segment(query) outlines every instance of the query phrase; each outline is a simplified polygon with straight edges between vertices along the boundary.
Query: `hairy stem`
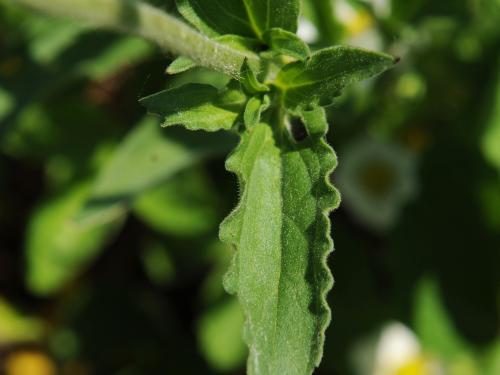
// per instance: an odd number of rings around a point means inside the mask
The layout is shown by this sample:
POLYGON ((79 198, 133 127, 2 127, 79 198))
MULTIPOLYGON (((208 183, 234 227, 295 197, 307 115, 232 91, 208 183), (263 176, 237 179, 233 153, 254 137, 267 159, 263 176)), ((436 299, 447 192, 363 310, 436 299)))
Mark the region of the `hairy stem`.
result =
POLYGON ((163 49, 176 55, 182 55, 190 58, 198 64, 238 78, 242 64, 246 57, 253 66, 258 67, 260 61, 256 55, 248 55, 209 39, 196 31, 181 21, 157 8, 139 1, 131 0, 9 0, 13 3, 19 4, 50 15, 84 22, 94 26, 107 28, 138 35, 157 44, 163 49))

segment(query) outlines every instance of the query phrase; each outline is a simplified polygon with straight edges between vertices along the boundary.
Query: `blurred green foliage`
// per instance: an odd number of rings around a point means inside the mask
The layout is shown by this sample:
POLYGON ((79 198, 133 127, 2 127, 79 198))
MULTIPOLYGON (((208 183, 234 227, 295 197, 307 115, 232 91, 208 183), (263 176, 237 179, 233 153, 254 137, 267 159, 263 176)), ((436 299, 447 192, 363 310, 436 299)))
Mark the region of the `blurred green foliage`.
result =
MULTIPOLYGON (((236 140, 219 133, 201 134, 176 128, 160 129, 158 119, 146 116, 137 98, 191 81, 220 85, 225 79, 199 68, 174 77, 163 74, 171 59, 143 41, 39 16, 0 2, 0 369, 25 349, 34 350, 58 366, 61 374, 194 374, 243 373, 246 350, 239 335, 243 317, 234 299, 223 292, 221 279, 232 252, 217 240, 218 223, 235 206, 237 191, 235 177, 225 171, 223 159, 236 140)), ((399 67, 383 76, 352 88, 328 108, 331 129, 328 138, 338 152, 340 166, 333 178, 343 194, 343 207, 332 215, 336 253, 329 259, 337 283, 329 296, 333 317, 319 374, 375 374, 378 353, 383 351, 384 326, 393 321, 401 322, 413 333, 419 349, 417 357, 408 359, 397 374, 434 374, 429 362, 451 375, 494 375, 500 372, 500 1, 496 0, 335 0, 305 0, 301 35, 317 47, 334 43, 354 44, 390 52, 401 57, 399 67)), ((152 1, 169 11, 174 11, 173 1, 152 1)))

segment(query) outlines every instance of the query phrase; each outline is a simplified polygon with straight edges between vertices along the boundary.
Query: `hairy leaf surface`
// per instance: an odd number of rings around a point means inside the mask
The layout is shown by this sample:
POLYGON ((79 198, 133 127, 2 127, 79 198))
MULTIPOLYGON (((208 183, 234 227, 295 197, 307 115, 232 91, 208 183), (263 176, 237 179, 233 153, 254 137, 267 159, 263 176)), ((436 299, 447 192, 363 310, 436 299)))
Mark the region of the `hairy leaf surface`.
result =
POLYGON ((325 295, 332 285, 332 277, 326 266, 326 257, 332 249, 329 222, 326 214, 338 204, 338 195, 328 181, 328 176, 337 163, 332 149, 323 141, 327 126, 323 109, 317 108, 311 112, 303 113, 303 120, 309 131, 309 136, 297 144, 282 126, 277 127, 264 123, 259 123, 243 133, 240 145, 227 161, 227 168, 238 175, 242 191, 241 200, 237 208, 222 224, 220 235, 223 241, 233 244, 237 248, 234 260, 225 280, 226 289, 238 296, 246 319, 244 337, 250 351, 248 366, 250 374, 310 374, 321 358, 324 333, 330 319, 330 312, 325 301, 325 295))
POLYGON ((368 51, 353 47, 337 46, 321 50, 313 54, 309 60, 304 62, 299 61, 285 66, 278 75, 276 85, 284 91, 285 105, 290 108, 303 107, 315 102, 319 103, 323 100, 329 98, 348 85, 374 76, 392 67, 396 61, 394 57, 385 54, 368 51))

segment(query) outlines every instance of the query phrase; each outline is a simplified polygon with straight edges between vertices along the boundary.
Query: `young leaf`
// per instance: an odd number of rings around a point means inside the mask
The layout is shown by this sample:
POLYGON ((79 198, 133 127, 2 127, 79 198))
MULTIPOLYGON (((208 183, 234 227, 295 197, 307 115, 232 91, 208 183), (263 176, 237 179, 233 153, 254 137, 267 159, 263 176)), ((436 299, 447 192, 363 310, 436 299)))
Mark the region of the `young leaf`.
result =
POLYGON ((157 114, 164 118, 163 126, 168 126, 181 124, 190 130, 198 130, 202 129, 208 131, 228 130, 232 128, 243 108, 246 98, 244 94, 238 89, 228 88, 223 90, 219 90, 214 87, 208 85, 194 84, 190 84, 168 90, 151 95, 140 100, 141 104, 148 108, 149 112, 157 114))
POLYGON ((248 18, 246 10, 241 0, 176 0, 177 7, 182 16, 188 20, 195 27, 209 37, 214 37, 225 34, 234 34, 251 37, 255 36, 254 32, 248 18))
POLYGON ((247 11, 250 22, 256 34, 260 37, 268 30, 275 28, 280 28, 295 33, 297 29, 300 6, 299 0, 243 0, 247 11))
POLYGON ((327 128, 324 110, 318 107, 312 112, 303 113, 303 119, 311 134, 298 145, 285 131, 283 126, 276 128, 261 122, 242 134, 241 143, 227 161, 227 169, 237 174, 242 190, 241 200, 236 210, 222 223, 220 234, 222 241, 235 245, 236 251, 231 267, 226 276, 225 285, 228 292, 237 294, 246 319, 244 337, 250 352, 248 364, 249 374, 310 374, 320 361, 325 330, 330 320, 330 312, 325 300, 325 295, 332 285, 332 277, 326 265, 326 256, 333 249, 327 212, 337 206, 339 199, 337 192, 329 183, 329 175, 336 164, 336 157, 323 138, 327 128))
POLYGON ((269 107, 270 103, 269 96, 265 95, 262 98, 257 96, 249 99, 245 108, 244 117, 244 122, 245 126, 249 129, 254 126, 259 122, 261 118, 261 114, 269 107))
POLYGON ((256 94, 267 93, 270 89, 266 84, 259 82, 255 73, 251 66, 245 61, 242 67, 241 72, 241 77, 240 81, 243 88, 245 92, 251 95, 256 94))
POLYGON ((313 54, 307 62, 296 62, 284 66, 278 75, 275 83, 283 92, 286 107, 293 109, 306 106, 314 102, 319 103, 323 100, 328 99, 347 85, 375 76, 392 67, 397 61, 394 57, 385 54, 373 52, 358 48, 345 46, 337 46, 321 50, 313 54))
POLYGON ((293 57, 299 60, 306 60, 310 56, 310 52, 309 48, 306 43, 295 34, 285 30, 278 28, 274 28, 267 31, 264 35, 264 39, 271 49, 271 50, 283 55, 293 57))

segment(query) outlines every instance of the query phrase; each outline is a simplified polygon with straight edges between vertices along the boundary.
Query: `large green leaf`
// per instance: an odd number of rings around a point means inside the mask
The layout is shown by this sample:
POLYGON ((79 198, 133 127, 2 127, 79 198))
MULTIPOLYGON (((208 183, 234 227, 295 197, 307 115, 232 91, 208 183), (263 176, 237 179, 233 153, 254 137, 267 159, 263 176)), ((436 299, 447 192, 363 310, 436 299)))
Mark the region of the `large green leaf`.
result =
POLYGON ((180 13, 192 24, 198 29, 210 37, 214 37, 226 34, 234 34, 249 37, 257 37, 261 40, 264 33, 273 28, 280 28, 294 33, 297 29, 299 9, 299 0, 177 0, 177 6, 180 13))
POLYGON ((225 281, 226 290, 238 296, 246 319, 244 338, 250 349, 248 368, 250 374, 310 374, 321 360, 325 329, 330 320, 330 312, 325 300, 325 295, 332 285, 332 277, 326 266, 326 258, 332 247, 329 222, 326 214, 339 203, 338 195, 328 181, 329 174, 336 165, 336 159, 332 150, 324 141, 327 125, 323 108, 318 107, 313 111, 303 113, 303 119, 310 136, 298 143, 284 130, 284 124, 274 127, 265 123, 259 123, 243 133, 240 145, 227 161, 227 168, 238 175, 242 191, 241 200, 237 208, 222 224, 220 236, 222 240, 235 246, 237 251, 225 281))
POLYGON ((208 36, 213 37, 224 34, 235 34, 245 36, 255 36, 247 15, 245 7, 241 0, 177 0, 177 7, 180 13, 194 26, 208 36))
POLYGON ((246 101, 246 96, 238 89, 231 88, 220 90, 208 85, 196 84, 189 84, 180 87, 167 90, 153 94, 142 99, 140 101, 151 113, 158 114, 164 118, 163 126, 168 126, 182 124, 189 130, 197 130, 202 129, 207 131, 230 130, 235 124, 246 101))
POLYGON ((312 55, 310 59, 304 62, 300 61, 286 65, 279 73, 275 83, 283 92, 286 107, 294 108, 308 105, 315 102, 320 103, 324 100, 329 100, 347 85, 372 77, 392 67, 397 60, 389 55, 369 51, 353 47, 337 46, 318 51, 312 55))

